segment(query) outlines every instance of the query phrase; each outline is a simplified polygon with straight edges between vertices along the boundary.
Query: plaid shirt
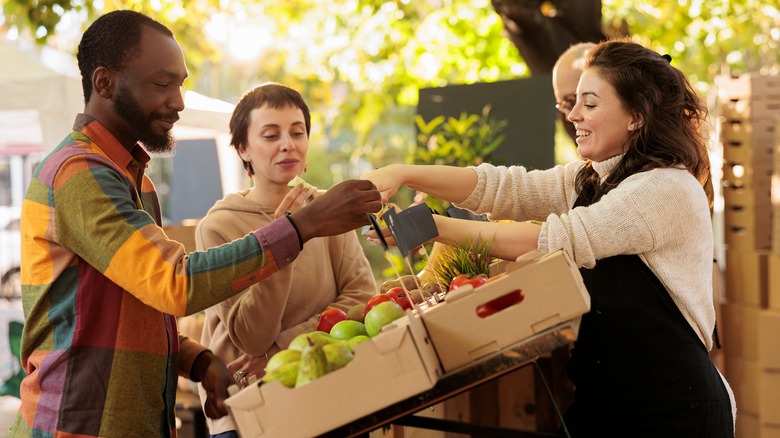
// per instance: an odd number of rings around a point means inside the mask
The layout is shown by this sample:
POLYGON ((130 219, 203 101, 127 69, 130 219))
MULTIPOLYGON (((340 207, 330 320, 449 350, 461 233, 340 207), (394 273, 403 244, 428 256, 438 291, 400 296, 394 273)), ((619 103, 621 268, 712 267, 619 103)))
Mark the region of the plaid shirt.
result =
POLYGON ((182 244, 168 239, 161 228, 160 204, 151 181, 143 172, 150 158, 138 145, 128 152, 104 126, 87 115, 79 115, 73 132, 37 167, 23 203, 22 224, 22 268, 23 305, 26 320, 22 341, 22 365, 28 375, 21 384, 22 403, 10 436, 129 437, 175 436, 174 411, 180 349, 175 316, 195 313, 226 299, 289 264, 299 254, 299 240, 290 222, 283 218, 236 241, 202 252, 187 253, 182 244))

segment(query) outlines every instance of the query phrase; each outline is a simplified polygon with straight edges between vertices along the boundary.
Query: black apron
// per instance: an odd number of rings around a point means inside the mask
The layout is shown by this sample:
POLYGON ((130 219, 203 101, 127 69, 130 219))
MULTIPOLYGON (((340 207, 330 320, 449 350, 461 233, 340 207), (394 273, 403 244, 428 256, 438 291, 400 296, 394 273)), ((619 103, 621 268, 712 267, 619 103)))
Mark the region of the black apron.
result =
MULTIPOLYGON (((591 298, 591 311, 583 316, 578 338, 566 371, 575 387, 574 402, 564 417, 572 437, 733 437, 733 423, 728 392, 704 345, 684 317, 661 282, 637 255, 620 255, 599 260, 593 269, 579 269, 591 298)), ((578 199, 574 207, 590 204, 578 199)))

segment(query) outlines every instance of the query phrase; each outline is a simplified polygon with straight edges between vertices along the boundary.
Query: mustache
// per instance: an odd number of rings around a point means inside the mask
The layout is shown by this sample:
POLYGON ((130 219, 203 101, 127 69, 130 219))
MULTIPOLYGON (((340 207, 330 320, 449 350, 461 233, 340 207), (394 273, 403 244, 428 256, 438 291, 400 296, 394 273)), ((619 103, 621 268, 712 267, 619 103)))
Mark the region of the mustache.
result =
POLYGON ((172 112, 168 114, 159 113, 159 112, 152 113, 150 118, 153 120, 157 119, 165 122, 172 123, 176 123, 180 118, 178 112, 172 112))

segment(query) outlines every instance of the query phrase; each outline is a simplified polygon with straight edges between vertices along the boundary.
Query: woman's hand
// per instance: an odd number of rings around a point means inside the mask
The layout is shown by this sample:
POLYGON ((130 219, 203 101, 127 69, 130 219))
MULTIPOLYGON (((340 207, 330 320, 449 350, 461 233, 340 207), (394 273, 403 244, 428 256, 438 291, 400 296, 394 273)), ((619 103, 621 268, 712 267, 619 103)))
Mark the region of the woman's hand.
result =
POLYGON ((274 218, 278 218, 285 215, 288 211, 293 212, 300 210, 309 200, 314 198, 318 193, 317 187, 312 186, 306 190, 302 183, 295 186, 285 197, 275 211, 274 218))
POLYGON ((281 350, 274 342, 265 355, 259 356, 255 356, 247 354, 242 354, 235 360, 227 364, 227 368, 240 388, 246 387, 250 383, 249 379, 253 377, 260 380, 264 375, 268 359, 281 350))
POLYGON ((372 181, 382 195, 383 204, 387 202, 389 198, 393 196, 404 183, 401 173, 404 165, 390 165, 368 172, 360 178, 372 181))

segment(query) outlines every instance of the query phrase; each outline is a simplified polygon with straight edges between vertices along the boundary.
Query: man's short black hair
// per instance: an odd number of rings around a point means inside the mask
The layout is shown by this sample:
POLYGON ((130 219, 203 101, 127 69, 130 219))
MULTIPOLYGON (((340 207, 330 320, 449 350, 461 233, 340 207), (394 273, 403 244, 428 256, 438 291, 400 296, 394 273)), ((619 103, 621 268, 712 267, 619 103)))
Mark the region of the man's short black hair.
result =
POLYGON ((82 79, 82 84, 85 102, 89 101, 92 91, 92 75, 97 68, 102 66, 114 70, 121 70, 124 62, 134 54, 139 47, 143 25, 147 26, 173 38, 173 33, 165 26, 152 18, 141 13, 129 10, 117 10, 105 14, 97 19, 84 33, 78 47, 77 59, 82 79))

